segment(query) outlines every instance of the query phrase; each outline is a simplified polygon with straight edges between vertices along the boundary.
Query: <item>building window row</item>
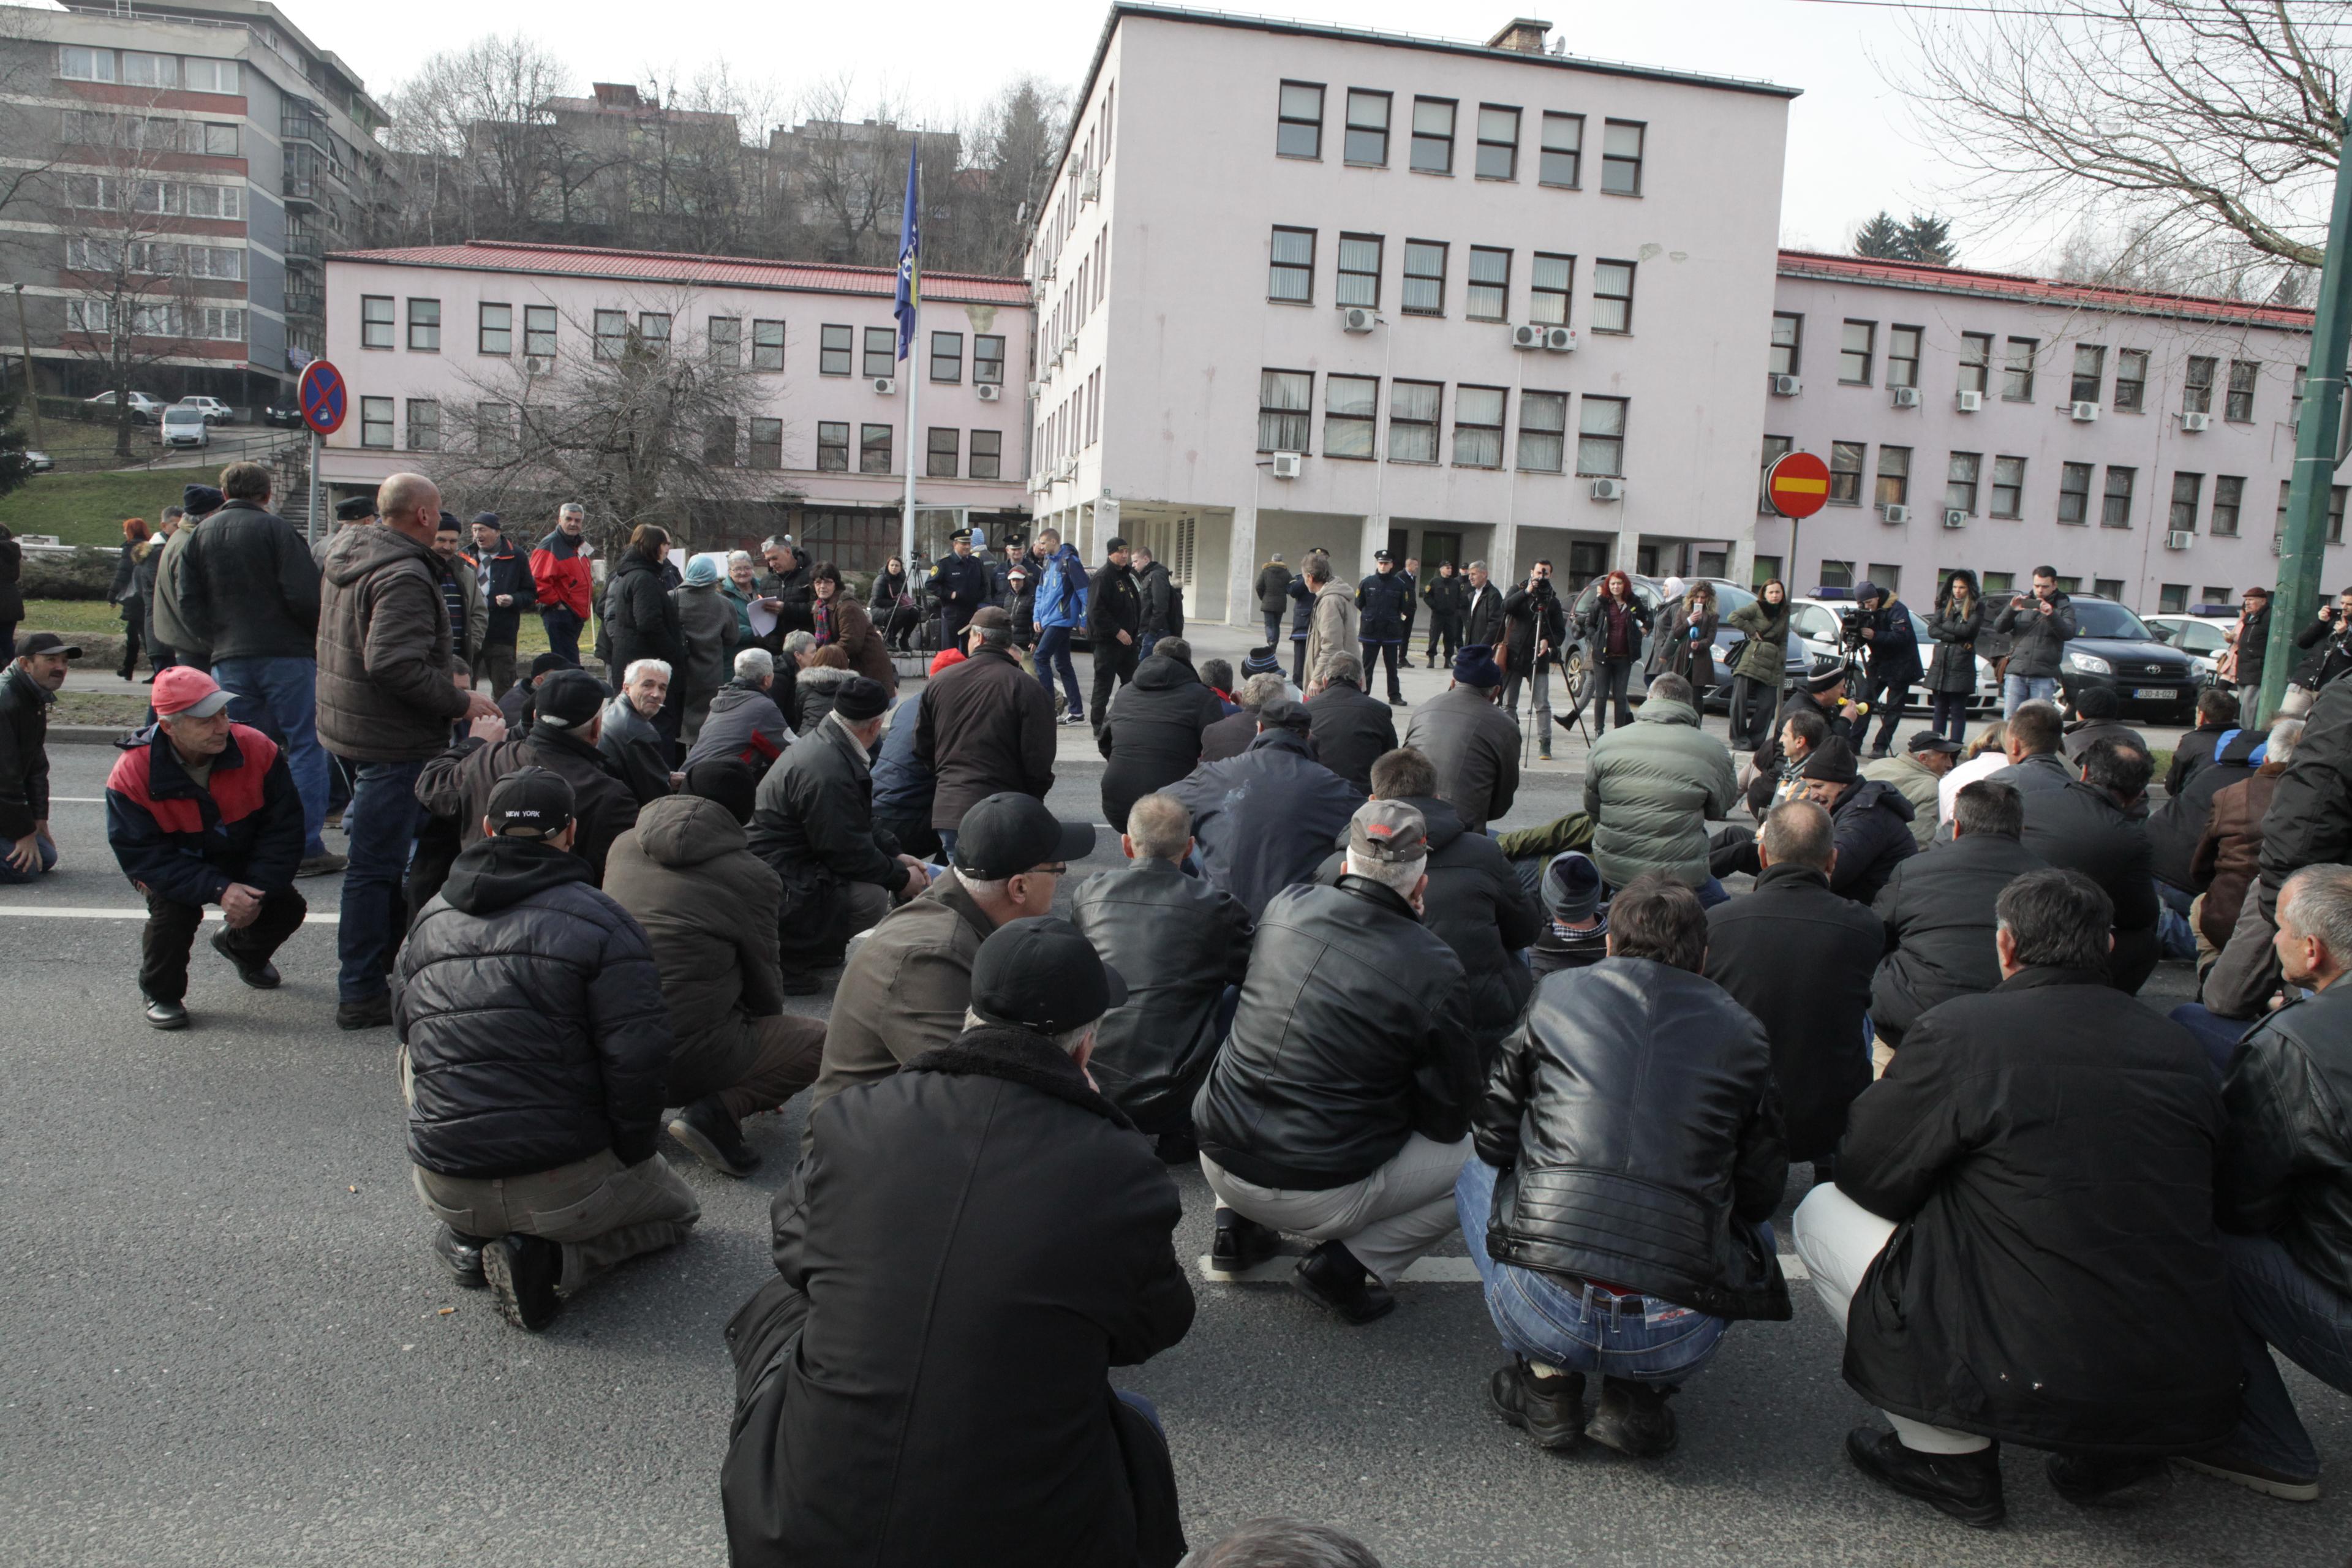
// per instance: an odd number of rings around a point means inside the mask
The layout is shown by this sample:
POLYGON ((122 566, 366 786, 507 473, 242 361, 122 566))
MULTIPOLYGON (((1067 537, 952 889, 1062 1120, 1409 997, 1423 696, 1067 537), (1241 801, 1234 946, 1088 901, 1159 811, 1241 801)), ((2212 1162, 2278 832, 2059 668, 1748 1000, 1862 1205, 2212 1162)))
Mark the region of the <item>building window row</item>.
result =
MULTIPOLYGON (((1380 377, 1328 374, 1324 378, 1323 454, 1326 458, 1370 460, 1379 458, 1380 377)), ((1421 464, 1438 463, 1445 383, 1397 378, 1389 384, 1387 461, 1421 464)), ((1463 384, 1454 388, 1451 463, 1458 468, 1505 468, 1509 389, 1463 384)), ((1311 371, 1262 370, 1257 447, 1260 452, 1310 452, 1315 377, 1311 371)), ((1509 466, 1527 472, 1560 473, 1566 467, 1570 398, 1568 392, 1522 390, 1518 398, 1518 421, 1509 466)), ((1585 394, 1579 405, 1575 473, 1594 476, 1622 476, 1628 399, 1585 394)))
MULTIPOLYGON (((1267 297, 1273 302, 1311 305, 1314 301, 1318 230, 1276 225, 1270 237, 1267 297)), ((1402 243, 1400 309, 1407 315, 1444 316, 1451 248, 1450 243, 1409 238, 1402 243)), ((1342 233, 1339 237, 1334 302, 1343 308, 1381 309, 1386 238, 1378 235, 1342 233)), ((1463 310, 1465 320, 1509 321, 1515 253, 1507 247, 1469 246, 1463 310)), ((1569 325, 1576 257, 1538 251, 1531 254, 1526 320, 1534 324, 1569 325)), ((1603 258, 1593 263, 1588 329, 1597 333, 1629 334, 1633 318, 1635 263, 1603 258)))
POLYGON ((238 157, 240 126, 235 122, 211 122, 161 116, 130 116, 93 110, 63 110, 60 139, 70 145, 137 151, 178 152, 212 156, 238 157))
POLYGON ((245 253, 241 247, 201 246, 163 241, 122 241, 100 237, 73 237, 65 242, 65 267, 70 270, 106 273, 122 272, 156 277, 183 276, 195 279, 236 281, 246 278, 245 253))
POLYGON ((68 45, 59 47, 56 75, 72 80, 229 94, 240 92, 238 61, 68 45))
MULTIPOLYGON (((1529 112, 1525 106, 1480 102, 1471 106, 1451 98, 1413 96, 1405 110, 1406 165, 1412 172, 1446 176, 1456 174, 1456 144, 1462 132, 1468 132, 1470 172, 1478 180, 1516 183, 1521 176, 1522 148, 1528 136, 1529 112)), ((1344 89, 1340 109, 1341 162, 1351 167, 1384 169, 1391 163, 1391 132, 1397 129, 1398 96, 1390 90, 1352 87, 1344 89)), ((1558 188, 1580 189, 1586 147, 1586 117, 1580 113, 1536 110, 1532 149, 1537 184, 1558 188)), ((1277 157, 1314 161, 1322 159, 1328 84, 1286 80, 1278 86, 1276 150, 1277 157)), ((1608 118, 1602 122, 1601 190, 1607 195, 1641 195, 1646 122, 1608 118)))
POLYGON ((149 178, 129 178, 112 175, 68 174, 60 182, 66 205, 80 210, 222 219, 243 218, 242 185, 192 184, 149 178))
POLYGON ((125 306, 119 310, 110 300, 69 300, 66 306, 67 331, 110 335, 119 319, 127 320, 129 336, 226 342, 247 342, 248 318, 244 308, 229 306, 184 306, 174 303, 146 303, 125 306))

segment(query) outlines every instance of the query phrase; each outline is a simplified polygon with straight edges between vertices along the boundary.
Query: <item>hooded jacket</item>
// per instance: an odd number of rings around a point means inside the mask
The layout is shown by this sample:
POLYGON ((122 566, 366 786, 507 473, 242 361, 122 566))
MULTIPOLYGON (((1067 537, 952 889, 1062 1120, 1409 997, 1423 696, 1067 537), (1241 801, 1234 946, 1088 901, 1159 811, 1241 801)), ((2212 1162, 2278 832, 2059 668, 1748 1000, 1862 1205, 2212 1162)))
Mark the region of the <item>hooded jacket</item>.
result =
MULTIPOLYGON (((440 588, 440 562, 431 550, 388 525, 347 528, 336 536, 325 556, 324 586, 316 640, 319 736, 328 752, 359 763, 430 760, 447 747, 450 726, 469 708, 468 694, 452 685, 452 632, 440 588)), ((216 526, 217 513, 203 528, 216 526)))
POLYGON ((1100 785, 1103 811, 1112 829, 1124 833, 1129 810, 1136 800, 1185 777, 1201 760, 1202 731, 1223 716, 1221 703, 1199 679, 1192 665, 1158 651, 1139 664, 1133 680, 1115 692, 1096 740, 1107 762, 1100 785))
POLYGON ((1090 584, 1075 546, 1065 542, 1045 565, 1034 590, 1034 626, 1039 632, 1053 628, 1073 629, 1087 623, 1090 584))
POLYGON ((150 725, 117 743, 122 752, 106 783, 108 840, 119 864, 132 883, 177 903, 196 907, 218 902, 231 881, 274 892, 290 888, 302 853, 305 831, 301 802, 278 747, 259 731, 232 723, 227 746, 215 759, 205 785, 191 778, 161 724, 150 725))
POLYGON ((739 676, 714 694, 709 714, 684 765, 688 768, 710 758, 730 758, 743 762, 761 776, 792 742, 793 734, 769 689, 739 676))
POLYGON ((605 589, 603 633, 610 647, 609 666, 616 680, 625 679, 628 667, 640 659, 658 659, 670 666, 673 683, 680 681, 686 669, 688 651, 678 610, 663 579, 662 565, 638 551, 623 553, 605 589))
POLYGON ((760 784, 750 835, 750 849, 779 874, 782 889, 775 927, 782 953, 798 971, 836 964, 850 935, 848 902, 838 894, 843 884, 866 883, 894 893, 906 885, 910 874, 896 858, 900 850, 895 837, 873 821, 870 763, 866 752, 837 716, 829 715, 799 738, 760 784))
POLYGON ((538 603, 542 610, 565 609, 583 622, 590 616, 593 593, 593 579, 590 556, 583 552, 584 535, 576 539, 567 534, 559 527, 541 539, 529 558, 538 603))
POLYGON ((1484 833, 1489 821, 1509 813, 1519 784, 1520 735, 1517 724, 1490 700, 1487 689, 1454 686, 1422 703, 1411 712, 1402 743, 1423 752, 1436 771, 1439 795, 1454 805, 1468 832, 1484 833))
POLYGON ((1324 658, 1335 652, 1357 653, 1360 649, 1360 614, 1354 592, 1335 577, 1313 588, 1304 666, 1310 676, 1321 668, 1324 658))
POLYGON ((252 500, 231 500, 207 517, 181 561, 177 614, 216 662, 247 658, 314 658, 321 628, 320 573, 301 536, 286 521, 252 500))
POLYGON ((1891 595, 1872 616, 1872 626, 1876 635, 1868 644, 1871 677, 1886 687, 1907 687, 1919 683, 1924 675, 1916 630, 1909 609, 1891 595))
POLYGON ((538 725, 489 744, 467 736, 428 762, 418 779, 415 794, 429 813, 458 823, 462 846, 480 842, 490 794, 499 780, 527 766, 543 767, 563 778, 574 790, 576 835, 572 852, 587 863, 593 879, 604 877, 611 845, 638 819, 639 805, 600 749, 581 736, 552 726, 538 725))
POLYGON ((1935 646, 1927 673, 1926 687, 1931 692, 1948 694, 1973 694, 1978 684, 1977 643, 1984 629, 1986 613, 1982 599, 1972 599, 1964 612, 1955 599, 1947 598, 1927 620, 1935 646))
POLYGON ((1606 882, 1621 889, 1646 871, 1664 871, 1694 889, 1707 881, 1709 853, 1706 821, 1727 816, 1737 796, 1737 779, 1727 749, 1701 728, 1696 711, 1687 704, 1654 696, 1639 710, 1634 726, 1617 728, 1596 740, 1587 759, 1582 807, 1596 824, 1592 853, 1606 882))
POLYGON ((1283 889, 1311 880, 1327 847, 1346 828, 1363 796, 1316 760, 1310 737, 1284 729, 1261 731, 1242 756, 1202 765, 1169 790, 1191 813, 1197 860, 1206 879, 1234 896, 1255 921, 1283 889))
POLYGON ((1020 790, 1044 800, 1053 786, 1056 752, 1056 703, 1005 650, 983 647, 977 655, 928 680, 918 706, 914 761, 936 775, 931 826, 952 831, 971 806, 993 793, 1020 790))
POLYGON ((1332 681, 1306 703, 1318 760, 1366 795, 1370 795, 1370 769, 1379 757, 1398 747, 1392 707, 1367 693, 1352 681, 1332 681))
POLYGON ((415 918, 392 978, 394 1022, 401 1045, 411 1160, 422 1167, 455 1178, 492 1179, 548 1171, 609 1150, 625 1165, 653 1155, 674 1039, 646 933, 618 903, 595 888, 584 860, 542 841, 500 837, 478 843, 459 854, 441 891, 415 918))
POLYGON ((1835 891, 1864 906, 1872 904, 1897 866, 1920 851, 1920 844, 1910 829, 1915 809, 1907 797, 1884 780, 1864 778, 1845 793, 1832 810, 1837 857, 1830 885, 1835 891))
POLYGON ((1873 911, 1885 925, 1886 948, 1872 983, 1871 1016, 1877 1034, 1898 1047, 1913 1023, 1925 1012, 1957 996, 1987 994, 2001 983, 1994 940, 1997 897, 2014 878, 2047 866, 2016 838, 1996 834, 1969 834, 1940 842, 1895 865, 1873 903, 1873 911))

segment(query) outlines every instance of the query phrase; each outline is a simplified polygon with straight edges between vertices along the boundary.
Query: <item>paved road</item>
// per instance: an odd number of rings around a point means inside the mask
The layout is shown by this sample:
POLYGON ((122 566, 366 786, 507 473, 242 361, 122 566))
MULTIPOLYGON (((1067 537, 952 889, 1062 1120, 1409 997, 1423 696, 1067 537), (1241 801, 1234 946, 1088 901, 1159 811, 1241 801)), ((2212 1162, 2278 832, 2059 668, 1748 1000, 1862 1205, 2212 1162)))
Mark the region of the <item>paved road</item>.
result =
MULTIPOLYGON (((428 1227, 407 1185, 390 1032, 347 1036, 332 1028, 332 926, 310 925, 281 953, 285 989, 252 994, 200 947, 187 1033, 154 1034, 140 1022, 134 980, 138 921, 64 914, 134 904, 104 851, 100 795, 109 752, 76 746, 57 756, 62 868, 38 889, 0 889, 0 1254, 8 1258, 0 1388, 0 1562, 52 1564, 720 1563, 724 1552, 716 1488, 731 1395, 719 1328, 767 1271, 766 1210, 800 1131, 797 1105, 749 1129, 771 1164, 740 1184, 682 1165, 706 1208, 692 1241, 599 1284, 540 1338, 507 1330, 478 1294, 453 1289, 424 1249, 428 1227)), ((1342 1328, 1281 1287, 1199 1285, 1199 1320, 1182 1345, 1126 1377, 1165 1414, 1194 1537, 1275 1510, 1334 1521, 1361 1534, 1391 1566, 1519 1564, 2340 1564, 2352 1534, 2352 1508, 2340 1494, 2299 1509, 2184 1473, 2165 1500, 2137 1513, 2083 1512, 2055 1500, 2028 1452, 2010 1456, 2011 1525, 1974 1533, 1870 1488, 1846 1466, 1839 1440, 1867 1412, 1838 1379, 1838 1337, 1803 1286, 1792 1323, 1743 1325, 1677 1403, 1685 1439, 1663 1463, 1535 1452, 1485 1413, 1483 1379, 1501 1358, 1475 1289, 1459 1284, 1406 1285, 1396 1314, 1365 1331, 1342 1328)), ((2352 1453, 2352 1403, 2289 1372, 2323 1452, 2352 1453)), ((1198 1171, 1181 1171, 1184 1257, 1205 1252, 1211 1204, 1198 1171)), ((1509 825, 1541 819, 1572 804, 1570 777, 1534 780, 1509 825)), ((1072 767, 1054 803, 1066 815, 1098 817, 1093 775, 1072 767)), ((332 913, 333 880, 303 884, 318 910, 332 913)), ((2186 973, 2170 966, 2152 989, 2185 995, 2186 973)))

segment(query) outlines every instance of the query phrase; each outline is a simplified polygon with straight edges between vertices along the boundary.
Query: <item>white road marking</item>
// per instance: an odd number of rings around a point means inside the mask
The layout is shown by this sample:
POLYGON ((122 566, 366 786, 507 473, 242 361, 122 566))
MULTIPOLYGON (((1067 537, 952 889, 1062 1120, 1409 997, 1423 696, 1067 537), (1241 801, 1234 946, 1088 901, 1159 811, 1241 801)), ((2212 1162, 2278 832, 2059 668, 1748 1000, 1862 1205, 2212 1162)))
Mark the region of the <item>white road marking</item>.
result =
MULTIPOLYGON (((1411 1284, 1477 1284, 1481 1280, 1474 1261, 1465 1256, 1425 1257, 1410 1266, 1400 1282, 1411 1284)), ((1280 1283, 1287 1280, 1303 1251, 1282 1254, 1244 1272, 1235 1274, 1218 1271, 1205 1254, 1198 1259, 1198 1270, 1203 1281, 1218 1284, 1280 1283)), ((1780 1254, 1779 1258, 1784 1277, 1792 1283, 1809 1280, 1810 1273, 1802 1260, 1793 1254, 1780 1254)))
MULTIPOLYGON (((104 920, 146 920, 148 912, 143 907, 54 906, 0 904, 0 917, 13 916, 54 919, 104 920)), ((306 915, 304 924, 339 925, 339 912, 312 912, 306 915)), ((208 907, 203 918, 208 921, 224 919, 223 910, 208 907)))

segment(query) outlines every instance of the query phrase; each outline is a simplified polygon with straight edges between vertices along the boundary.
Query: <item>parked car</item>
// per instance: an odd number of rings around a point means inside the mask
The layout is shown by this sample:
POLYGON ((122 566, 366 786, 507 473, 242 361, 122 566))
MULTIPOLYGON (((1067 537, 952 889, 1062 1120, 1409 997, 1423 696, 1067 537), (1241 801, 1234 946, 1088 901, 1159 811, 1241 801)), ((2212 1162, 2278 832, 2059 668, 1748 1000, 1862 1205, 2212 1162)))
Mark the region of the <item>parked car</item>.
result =
POLYGON ((234 410, 225 403, 208 396, 190 395, 182 397, 174 406, 194 406, 200 410, 208 425, 232 421, 234 417, 234 410))
POLYGON ((304 422, 299 405, 290 401, 282 403, 273 403, 265 406, 262 421, 266 426, 286 428, 297 428, 302 426, 304 422))
MULTIPOLYGON (((1650 613, 1653 624, 1629 682, 1629 694, 1637 699, 1647 691, 1647 662, 1662 628, 1662 612, 1666 602, 1662 584, 1657 579, 1627 574, 1636 598, 1650 613)), ((1744 634, 1719 624, 1712 653, 1719 681, 1698 694, 1703 707, 1727 711, 1732 662, 1747 639, 1744 634)), ((1719 621, 1755 601, 1756 594, 1723 579, 1706 578, 1717 593, 1719 621)), ((1585 692, 1586 650, 1571 631, 1571 644, 1563 659, 1567 683, 1570 694, 1580 700, 1585 692)), ((1804 679, 1816 665, 1792 635, 1784 663, 1783 686, 1804 679)), ((1570 605, 1570 619, 1588 614, 1600 595, 1597 578, 1578 594, 1570 605)))
POLYGON ((27 447, 23 454, 29 472, 38 473, 53 471, 55 466, 54 458, 44 450, 27 447))
POLYGON ((2190 613, 2165 614, 2142 617, 2153 634, 2169 647, 2189 656, 2200 685, 2212 685, 2218 678, 2218 663, 2228 646, 2226 633, 2238 623, 2235 612, 2222 616, 2190 613))
POLYGON ((2091 593, 2071 595, 2079 634, 2065 645, 2061 675, 2062 689, 2070 703, 2081 690, 2102 687, 2114 691, 2125 716, 2136 715, 2183 725, 2193 724, 2200 680, 2190 654, 2167 645, 2140 617, 2120 604, 2091 593))
MULTIPOLYGON (((163 401, 146 393, 132 391, 126 395, 133 423, 155 424, 167 405, 163 401)), ((116 409, 115 393, 109 391, 85 400, 87 405, 99 413, 110 415, 116 409)))
POLYGON ((163 410, 158 438, 169 448, 193 447, 201 450, 208 447, 210 421, 202 408, 184 403, 171 405, 163 410))
MULTIPOLYGON (((1853 605, 1851 600, 1809 597, 1793 600, 1792 629, 1820 668, 1822 661, 1835 662, 1843 658, 1839 647, 1840 616, 1853 605)), ((1969 702, 1970 711, 1997 711, 2001 704, 2000 685, 1994 673, 1994 661, 1979 654, 1976 658, 1977 680, 1969 702)), ((1932 661, 1936 646, 1925 617, 1905 599, 1901 605, 1910 616, 1923 669, 1932 661)), ((1914 683, 1912 708, 1926 711, 1928 698, 1923 683, 1914 683)))

